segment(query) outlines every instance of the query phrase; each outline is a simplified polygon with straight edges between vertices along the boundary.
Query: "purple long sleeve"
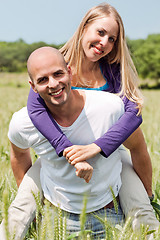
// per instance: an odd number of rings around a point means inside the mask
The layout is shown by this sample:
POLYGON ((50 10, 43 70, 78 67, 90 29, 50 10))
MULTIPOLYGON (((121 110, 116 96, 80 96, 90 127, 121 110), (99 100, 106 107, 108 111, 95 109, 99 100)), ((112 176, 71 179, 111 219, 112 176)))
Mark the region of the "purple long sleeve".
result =
POLYGON ((142 122, 142 118, 141 116, 137 116, 137 109, 135 109, 136 105, 132 102, 125 98, 124 100, 125 108, 125 112, 119 120, 104 134, 101 138, 97 139, 94 143, 98 145, 102 150, 101 154, 106 157, 107 157, 111 154, 138 128, 142 122))
POLYGON ((27 104, 28 112, 30 118, 33 123, 36 127, 42 134, 42 135, 46 137, 51 144, 55 149, 58 156, 62 156, 63 154, 63 150, 67 147, 68 147, 74 144, 72 144, 61 130, 57 124, 54 120, 49 111, 42 98, 31 89, 29 95, 27 104))
MULTIPOLYGON (((137 105, 129 100, 125 97, 122 98, 125 108, 125 112, 119 120, 100 138, 93 142, 98 145, 102 150, 101 154, 106 157, 107 157, 111 154, 140 126, 142 122, 142 116, 137 116, 138 111, 136 107, 137 105)), ((113 65, 105 64, 102 60, 100 63, 101 70, 104 76, 109 82, 109 88, 106 90, 113 93, 118 93, 120 89, 120 85, 121 81, 120 76, 120 66, 116 64, 111 64, 113 65)))

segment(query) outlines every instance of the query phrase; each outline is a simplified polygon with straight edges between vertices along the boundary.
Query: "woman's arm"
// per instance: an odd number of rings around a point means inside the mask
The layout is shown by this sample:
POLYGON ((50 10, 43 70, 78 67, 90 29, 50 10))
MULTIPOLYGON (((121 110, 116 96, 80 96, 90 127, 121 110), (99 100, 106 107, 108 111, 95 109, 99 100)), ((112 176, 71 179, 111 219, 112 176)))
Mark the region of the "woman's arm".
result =
MULTIPOLYGON (((64 149, 68 147, 72 146, 72 144, 58 126, 47 109, 47 108, 42 98, 31 89, 29 95, 27 106, 28 108, 29 115, 33 123, 36 127, 49 141, 56 151, 59 156, 62 156, 64 149)), ((124 98, 125 108, 125 112, 123 116, 119 119, 117 123, 112 126, 102 137, 98 139, 94 142, 101 150, 101 154, 106 157, 107 157, 121 145, 139 126, 142 122, 142 117, 137 115, 137 109, 135 108, 135 104, 124 98)), ((94 152, 94 154, 100 152, 100 150, 94 152)))
POLYGON ((80 145, 74 145, 65 149, 63 153, 64 156, 74 165, 75 163, 89 159, 95 156, 99 153, 100 153, 105 157, 109 157, 126 139, 139 127, 142 122, 142 117, 137 115, 138 110, 136 108, 136 104, 124 98, 125 110, 125 112, 119 120, 101 137, 97 139, 94 143, 87 145, 84 146, 80 145))
POLYGON ((55 149, 58 156, 62 156, 63 154, 63 150, 67 147, 72 146, 72 144, 61 130, 54 120, 47 108, 42 98, 31 89, 29 95, 27 104, 28 112, 29 116, 31 120, 35 126, 41 133, 41 134, 47 138, 50 143, 55 149))
MULTIPOLYGON (((122 99, 124 103, 124 108, 125 112, 117 122, 100 138, 95 141, 94 143, 102 149, 101 154, 106 157, 110 156, 126 139, 141 125, 142 121, 142 116, 137 116, 138 111, 136 103, 132 102, 126 97, 124 96, 122 99)), ((107 64, 103 59, 100 63, 100 67, 103 75, 105 79, 109 82, 109 89, 105 90, 113 93, 117 93, 120 91, 121 85, 121 83, 120 64, 112 63, 114 64, 107 64)))
POLYGON ((142 116, 137 116, 138 111, 136 108, 136 104, 130 101, 126 98, 124 96, 123 100, 125 107, 125 112, 119 120, 104 134, 101 138, 97 139, 94 143, 100 147, 102 151, 101 154, 106 157, 110 156, 128 137, 141 125, 142 121, 142 116))

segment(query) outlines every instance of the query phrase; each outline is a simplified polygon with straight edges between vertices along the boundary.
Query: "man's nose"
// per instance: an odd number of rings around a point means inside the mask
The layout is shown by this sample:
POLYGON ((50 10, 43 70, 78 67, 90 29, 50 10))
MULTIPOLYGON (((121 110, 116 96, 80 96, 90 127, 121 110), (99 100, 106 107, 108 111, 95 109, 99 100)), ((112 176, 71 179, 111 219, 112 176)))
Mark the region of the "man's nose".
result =
POLYGON ((58 86, 59 82, 55 79, 52 77, 49 78, 48 87, 50 88, 54 88, 58 86))

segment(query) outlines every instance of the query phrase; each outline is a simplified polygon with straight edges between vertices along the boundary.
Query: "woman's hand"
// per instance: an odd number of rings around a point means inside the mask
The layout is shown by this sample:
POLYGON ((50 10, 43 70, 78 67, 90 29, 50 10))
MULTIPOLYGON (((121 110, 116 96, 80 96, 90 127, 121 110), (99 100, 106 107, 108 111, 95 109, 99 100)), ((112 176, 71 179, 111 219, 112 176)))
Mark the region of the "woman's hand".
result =
POLYGON ((63 152, 63 156, 66 157, 67 161, 72 165, 74 165, 79 162, 85 161, 95 156, 99 153, 101 152, 101 148, 94 143, 87 145, 74 145, 65 149, 63 152))

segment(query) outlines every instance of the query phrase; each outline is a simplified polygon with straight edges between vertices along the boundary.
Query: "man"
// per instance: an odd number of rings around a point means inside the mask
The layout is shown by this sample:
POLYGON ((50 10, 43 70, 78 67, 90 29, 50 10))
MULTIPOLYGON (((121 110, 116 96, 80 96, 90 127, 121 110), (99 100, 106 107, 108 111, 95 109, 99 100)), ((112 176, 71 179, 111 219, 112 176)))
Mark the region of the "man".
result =
MULTIPOLYGON (((90 219, 96 221, 91 212, 95 212, 100 209, 104 216, 107 215, 112 223, 116 223, 124 217, 119 207, 119 215, 115 214, 112 195, 110 189, 110 185, 117 197, 121 184, 120 171, 121 173, 121 163, 118 149, 110 157, 106 158, 99 154, 88 161, 92 167, 85 162, 80 165, 75 165, 76 170, 76 174, 73 166, 69 165, 65 158, 59 158, 54 150, 49 143, 38 131, 33 125, 28 115, 26 107, 14 114, 10 125, 9 136, 11 143, 11 162, 13 171, 18 185, 19 185, 26 171, 31 165, 31 159, 29 151, 30 146, 34 149, 39 156, 41 161, 41 183, 44 197, 55 206, 59 206, 63 211, 74 214, 75 220, 69 225, 70 219, 68 218, 67 226, 69 231, 80 231, 79 220, 79 215, 83 207, 83 197, 87 194, 88 200, 86 210, 90 219), (108 216, 108 208, 110 208, 110 216, 108 216), (85 179, 85 181, 77 177, 78 176, 85 179)), ((89 91, 71 90, 71 71, 66 65, 62 56, 57 50, 49 47, 43 47, 33 52, 29 58, 27 66, 30 77, 30 83, 34 91, 38 93, 44 100, 53 117, 73 144, 89 144, 102 135, 120 118, 124 111, 121 99, 114 95, 107 93, 99 93, 95 91, 89 91)), ((93 228, 89 226, 94 232, 94 239, 97 237, 104 238, 104 229, 100 222, 96 230, 96 224, 93 224, 93 228)))
MULTIPOLYGON (((104 216, 108 206, 111 210, 111 221, 116 223, 123 219, 123 215, 120 208, 118 216, 114 210, 112 194, 110 190, 110 185, 117 197, 121 184, 121 180, 120 176, 122 164, 121 163, 118 150, 113 153, 108 159, 99 154, 88 161, 93 168, 93 174, 92 178, 88 177, 85 179, 91 182, 87 183, 82 179, 78 178, 75 173, 74 167, 68 163, 64 157, 59 158, 54 150, 49 143, 38 131, 33 125, 28 116, 27 109, 23 108, 19 112, 15 113, 10 123, 9 136, 11 143, 11 163, 18 186, 25 172, 31 166, 31 159, 29 149, 31 147, 35 150, 41 160, 41 183, 44 195, 53 205, 58 206, 63 210, 79 216, 83 207, 83 199, 86 194, 88 198, 86 213, 94 212, 103 208, 104 216)), ((106 132, 111 125, 120 118, 123 113, 123 102, 116 96, 108 93, 88 92, 77 90, 71 90, 71 72, 69 67, 67 67, 62 55, 55 49, 48 47, 43 47, 33 52, 29 58, 27 66, 29 74, 31 78, 30 83, 34 91, 38 93, 44 100, 53 117, 70 140, 75 144, 89 144, 106 132)), ((69 230, 74 226, 68 226, 69 230)), ((95 230, 95 236, 96 234, 98 230, 95 230)), ((80 225, 77 231, 80 230, 80 225)))

